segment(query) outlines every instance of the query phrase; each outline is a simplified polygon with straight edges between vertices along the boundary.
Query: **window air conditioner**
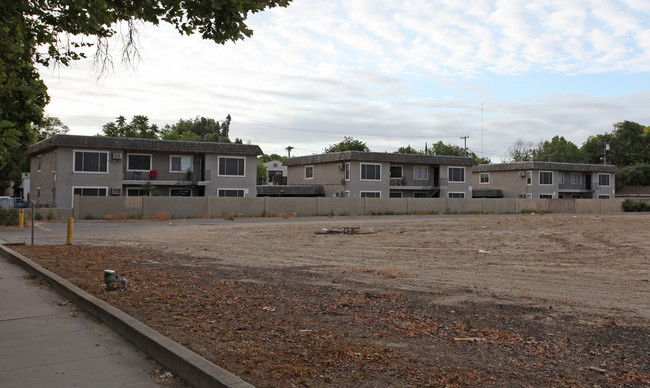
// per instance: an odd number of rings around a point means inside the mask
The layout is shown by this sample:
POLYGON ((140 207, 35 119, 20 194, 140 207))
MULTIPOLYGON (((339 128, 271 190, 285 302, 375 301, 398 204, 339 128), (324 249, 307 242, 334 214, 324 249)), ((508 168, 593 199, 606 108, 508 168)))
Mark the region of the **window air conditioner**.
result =
POLYGON ((111 195, 116 196, 120 196, 121 194, 121 188, 112 188, 111 191, 111 195))
POLYGON ((521 171, 517 174, 521 177, 525 177, 526 176, 526 172, 525 171, 521 171))
POLYGON ((337 166, 339 170, 344 170, 344 164, 338 164, 337 166))
POLYGON ((111 160, 116 161, 122 160, 122 153, 120 152, 112 152, 111 155, 111 160))

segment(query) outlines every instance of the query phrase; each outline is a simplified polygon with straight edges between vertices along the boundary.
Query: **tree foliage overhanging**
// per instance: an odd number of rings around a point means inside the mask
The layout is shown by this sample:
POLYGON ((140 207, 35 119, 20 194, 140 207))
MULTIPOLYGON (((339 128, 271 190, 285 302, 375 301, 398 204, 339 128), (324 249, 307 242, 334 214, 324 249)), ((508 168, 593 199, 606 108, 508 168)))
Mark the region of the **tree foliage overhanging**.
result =
POLYGON ((324 153, 330 153, 346 151, 360 151, 369 152, 370 150, 366 144, 366 143, 349 136, 345 136, 343 141, 335 144, 332 144, 324 149, 324 153))
POLYGON ((229 41, 237 41, 251 36, 252 32, 245 23, 249 13, 256 13, 269 8, 288 6, 291 0, 145 0, 138 1, 110 0, 1 0, 0 5, 0 189, 7 187, 9 181, 19 179, 26 148, 36 140, 36 132, 32 126, 43 121, 43 111, 49 100, 47 89, 38 72, 37 66, 68 65, 73 61, 85 58, 88 49, 94 50, 96 63, 100 69, 111 63, 108 39, 120 33, 122 24, 127 27, 123 37, 122 57, 128 61, 137 55, 137 24, 145 22, 157 25, 162 22, 171 23, 182 35, 200 34, 202 38, 222 44, 229 41))

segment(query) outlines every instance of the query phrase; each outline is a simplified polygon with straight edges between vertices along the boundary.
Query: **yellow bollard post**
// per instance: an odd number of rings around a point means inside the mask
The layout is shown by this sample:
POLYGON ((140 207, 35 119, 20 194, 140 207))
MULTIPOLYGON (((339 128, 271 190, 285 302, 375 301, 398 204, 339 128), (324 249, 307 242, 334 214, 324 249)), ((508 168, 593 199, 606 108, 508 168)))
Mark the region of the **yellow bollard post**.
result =
POLYGON ((19 228, 22 229, 24 228, 24 211, 25 210, 21 209, 19 211, 19 228))
POLYGON ((68 218, 67 237, 66 245, 70 245, 72 244, 73 230, 73 225, 74 219, 72 218, 68 218))

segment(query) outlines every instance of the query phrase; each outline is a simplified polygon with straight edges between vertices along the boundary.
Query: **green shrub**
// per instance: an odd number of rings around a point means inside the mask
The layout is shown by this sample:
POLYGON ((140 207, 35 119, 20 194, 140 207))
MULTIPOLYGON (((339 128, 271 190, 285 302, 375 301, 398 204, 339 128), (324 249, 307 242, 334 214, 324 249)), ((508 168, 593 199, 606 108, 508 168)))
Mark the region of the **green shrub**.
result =
POLYGON ((622 206, 625 212, 646 212, 650 211, 650 203, 644 202, 646 201, 634 200, 626 199, 622 204, 622 206))
POLYGON ((44 218, 42 214, 39 212, 37 210, 34 216, 34 219, 37 220, 43 220, 44 218))
POLYGON ((54 220, 55 218, 55 216, 52 210, 49 210, 46 216, 46 219, 50 221, 54 220))
POLYGON ((0 209, 0 225, 9 226, 11 226, 18 225, 19 217, 19 210, 14 208, 10 208, 12 209, 0 209))

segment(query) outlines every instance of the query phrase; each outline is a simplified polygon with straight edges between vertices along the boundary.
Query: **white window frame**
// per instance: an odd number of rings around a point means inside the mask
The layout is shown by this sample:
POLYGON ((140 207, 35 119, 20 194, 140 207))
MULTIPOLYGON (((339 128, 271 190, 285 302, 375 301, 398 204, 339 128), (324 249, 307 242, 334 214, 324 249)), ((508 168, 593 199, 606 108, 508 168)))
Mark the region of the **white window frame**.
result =
POLYGON ((486 185, 490 184, 490 173, 479 173, 479 184, 486 184, 486 185), (483 177, 487 177, 487 181, 485 182, 483 181, 483 177))
POLYGON ((312 165, 308 166, 305 166, 304 171, 304 175, 305 179, 314 179, 314 166, 312 165), (308 171, 311 171, 311 176, 308 176, 308 171))
POLYGON ((169 171, 172 173, 183 173, 192 172, 193 170, 193 156, 191 155, 170 155, 169 161, 169 171), (185 158, 189 158, 190 160, 190 170, 173 170, 173 158, 181 158, 181 169, 182 167, 182 159, 185 158))
POLYGON ((542 186, 553 186, 553 172, 551 171, 539 171, 539 177, 538 175, 539 181, 539 185, 542 186), (546 173, 550 174, 551 179, 551 183, 542 183, 542 174, 546 174, 546 173))
POLYGON ((153 158, 152 154, 129 153, 128 153, 127 156, 127 171, 151 171, 152 169, 153 158), (130 169, 129 166, 130 163, 129 158, 131 155, 138 156, 149 156, 149 168, 145 170, 135 169, 130 169))
POLYGON ((571 184, 575 184, 577 185, 582 184, 582 174, 578 173, 572 173, 571 176, 571 184), (576 178, 577 176, 577 179, 573 179, 576 178))
POLYGON ((360 163, 360 180, 363 181, 372 181, 374 182, 381 181, 382 173, 382 164, 374 163, 360 163), (373 179, 363 178, 363 166, 379 166, 379 171, 378 175, 379 175, 378 179, 373 179))
POLYGON ((466 178, 466 174, 465 167, 449 166, 448 169, 448 176, 447 174, 448 179, 448 183, 465 183, 466 178), (463 171, 463 181, 451 180, 451 170, 453 169, 462 169, 463 171))
POLYGON ((539 199, 552 199, 554 198, 552 193, 540 193, 539 195, 539 199))
POLYGON ((611 187, 611 174, 607 173, 598 173, 598 186, 601 187, 611 187), (601 176, 607 176, 607 181, 608 181, 607 185, 602 185, 601 182, 601 176))
POLYGON ((78 174, 109 174, 110 169, 109 156, 109 152, 101 150, 95 150, 75 149, 72 153, 72 169, 73 173, 78 174), (106 154, 106 171, 79 171, 75 170, 76 166, 76 152, 106 154))
POLYGON ((360 198, 381 198, 381 191, 360 191, 360 198), (378 194, 378 196, 374 197, 376 196, 370 197, 364 196, 364 194, 371 194, 369 193, 378 194))
POLYGON ((243 157, 218 156, 217 171, 217 176, 224 177, 243 178, 247 177, 246 176, 247 158, 243 157), (243 173, 242 175, 233 175, 223 174, 223 176, 220 172, 220 164, 222 159, 242 159, 244 160, 243 173))
POLYGON ((95 196, 91 196, 94 197, 104 197, 104 196, 108 197, 109 193, 109 188, 106 186, 72 186, 71 191, 72 194, 71 205, 74 206, 74 195, 75 189, 104 189, 106 193, 106 195, 102 196, 103 195, 95 196))
POLYGON ((528 170, 530 171, 526 171, 526 185, 531 187, 533 182, 532 177, 533 176, 532 171, 528 170))
POLYGON ((429 170, 427 166, 414 166, 413 171, 413 179, 416 180, 429 180, 428 173, 429 170), (424 169, 425 175, 425 177, 417 177, 416 171, 418 171, 418 169, 424 169))
MULTIPOLYGON (((125 192, 126 196, 137 197, 142 197, 139 195, 129 195, 129 190, 142 190, 142 188, 140 187, 126 187, 125 192)), ((151 191, 146 195, 141 195, 144 196, 152 196, 151 191)))
POLYGON ((465 192, 448 192, 447 194, 447 198, 454 199, 464 199, 465 197, 465 192), (453 195, 459 195, 459 197, 451 196, 453 195))
POLYGON ((611 198, 609 194, 599 194, 598 197, 598 199, 609 199, 611 198))
POLYGON ((390 171, 390 169, 394 167, 399 168, 401 173, 400 176, 394 176, 391 174, 390 174, 390 178, 402 178, 404 176, 403 171, 404 170, 402 165, 390 165, 389 168, 389 173, 390 171))
POLYGON ((563 172, 559 172, 558 175, 558 184, 563 184, 565 183, 564 178, 564 174, 563 172))
POLYGON ((228 198, 242 198, 246 196, 246 189, 242 188, 218 188, 216 192, 217 193, 217 197, 228 198), (220 191, 241 191, 242 195, 241 197, 237 196, 233 197, 232 196, 228 196, 220 195, 220 191))
POLYGON ((351 170, 351 166, 350 163, 345 163, 344 167, 344 171, 345 181, 350 181, 351 170))

